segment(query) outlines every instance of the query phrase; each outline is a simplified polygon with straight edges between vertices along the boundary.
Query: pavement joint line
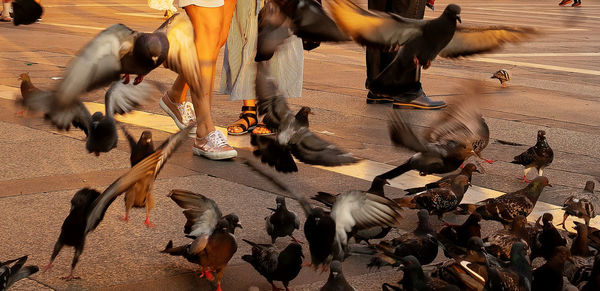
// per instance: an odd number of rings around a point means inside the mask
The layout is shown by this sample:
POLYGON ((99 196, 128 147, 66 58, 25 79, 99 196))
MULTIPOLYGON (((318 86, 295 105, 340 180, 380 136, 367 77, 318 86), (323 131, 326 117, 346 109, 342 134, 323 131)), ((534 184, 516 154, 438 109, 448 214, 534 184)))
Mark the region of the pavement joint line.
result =
POLYGON ((583 74, 600 76, 600 71, 594 70, 582 69, 567 67, 560 66, 539 64, 526 62, 498 59, 483 57, 473 57, 468 60, 475 61, 491 63, 504 64, 526 67, 549 70, 566 72, 583 74))
MULTIPOLYGON (((395 166, 366 159, 364 159, 355 164, 333 167, 316 166, 308 165, 310 166, 336 173, 368 181, 372 181, 375 176, 395 168, 395 166)), ((117 121, 137 126, 173 133, 179 130, 170 116, 141 111, 133 111, 125 115, 118 115, 114 117, 117 121)), ((402 189, 406 189, 412 187, 418 187, 428 183, 436 181, 439 177, 434 175, 422 176, 416 171, 409 171, 401 176, 389 181, 391 187, 402 189)), ((473 203, 505 194, 506 193, 478 186, 472 186, 469 192, 461 203, 473 203)), ((534 221, 545 212, 550 212, 556 217, 562 217, 562 212, 560 212, 560 206, 540 201, 538 201, 532 213, 528 216, 528 220, 534 221)), ((14 100, 19 92, 19 88, 0 85, 0 98, 10 100, 14 100), (5 93, 12 91, 12 94, 5 93)), ((231 137, 227 139, 231 146, 241 148, 248 148, 248 139, 231 137)), ((104 104, 93 102, 83 102, 90 112, 94 112, 99 111, 104 112, 104 104)), ((600 229, 600 217, 591 220, 590 225, 600 229)), ((226 128, 220 127, 215 127, 226 135, 226 128)))
POLYGON ((118 12, 113 14, 119 15, 130 16, 143 17, 148 18, 163 19, 163 15, 159 13, 132 13, 118 12))
POLYGON ((540 15, 540 14, 544 15, 563 16, 569 16, 587 18, 600 19, 600 16, 586 15, 570 15, 566 13, 548 12, 544 12, 535 10, 535 11, 506 9, 494 8, 472 7, 470 9, 489 11, 499 12, 516 13, 522 13, 540 15))
POLYGON ((41 22, 38 24, 56 26, 61 27, 78 28, 83 29, 94 30, 98 31, 99 30, 103 30, 107 28, 108 27, 101 27, 82 25, 66 24, 47 22, 41 22))

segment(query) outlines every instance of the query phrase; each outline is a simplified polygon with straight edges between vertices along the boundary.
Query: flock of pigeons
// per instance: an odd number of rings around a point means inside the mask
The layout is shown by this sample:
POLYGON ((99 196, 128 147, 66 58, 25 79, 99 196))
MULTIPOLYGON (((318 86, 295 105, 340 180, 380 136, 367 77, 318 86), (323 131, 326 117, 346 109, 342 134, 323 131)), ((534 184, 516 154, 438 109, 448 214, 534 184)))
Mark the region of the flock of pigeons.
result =
MULTIPOLYGON (((331 273, 322 290, 354 290, 342 275, 341 262, 351 255, 368 255, 372 257, 369 267, 395 266, 403 270, 403 279, 396 284, 383 283, 383 290, 559 290, 572 284, 586 290, 600 290, 600 259, 593 263, 594 248, 600 247, 600 231, 589 226, 589 220, 595 216, 593 198, 594 182, 588 181, 584 190, 568 198, 564 205, 565 219, 570 215, 585 219, 585 224, 576 223, 577 235, 554 228, 552 215, 546 213, 533 225, 526 220, 546 186, 551 186, 542 171, 553 161, 553 153, 542 130, 538 132, 536 144, 514 158, 513 163, 525 166, 523 181, 529 184, 517 191, 471 204, 460 203, 471 184, 472 173, 479 173, 476 164, 464 162, 472 156, 489 163, 495 162, 481 157, 489 141, 489 129, 480 112, 481 84, 468 83, 461 86, 465 94, 440 113, 427 131, 419 134, 402 111, 391 113, 389 127, 391 140, 396 146, 416 152, 405 163, 376 177, 367 191, 351 190, 338 194, 320 192, 311 198, 323 204, 324 208, 311 204, 304 194, 297 192, 272 171, 250 159, 243 162, 301 204, 306 217, 303 227, 310 254, 309 263, 304 263, 303 246, 292 234, 302 226, 296 214, 288 210, 284 196, 276 197, 276 206, 265 220, 271 245, 243 240, 252 246, 252 253, 242 256, 278 291, 273 281, 281 281, 286 289, 305 264, 331 273), (415 169, 422 174, 447 174, 461 168, 459 172, 418 188, 406 189, 407 196, 391 200, 384 196, 386 181, 415 169), (405 208, 417 210, 418 225, 414 231, 373 244, 369 240, 383 239, 400 222, 405 208), (435 214, 440 221, 448 213, 469 215, 462 225, 445 224, 439 231, 432 228, 429 215, 435 214), (481 219, 498 221, 506 227, 486 238, 481 238, 481 219), (274 244, 277 238, 290 236, 293 241, 281 251, 274 244), (432 265, 440 247, 449 260, 432 265), (543 257, 546 262, 532 271, 531 259, 543 257), (349 242, 352 237, 356 243, 366 241, 367 249, 357 249, 349 242), (527 172, 535 167, 539 177, 527 181, 527 172), (431 270, 430 275, 424 272, 423 265, 431 270)), ((422 65, 426 70, 437 55, 454 58, 493 50, 508 42, 519 42, 539 33, 531 29, 518 27, 460 27, 460 6, 449 4, 440 17, 432 20, 413 20, 391 14, 366 11, 347 0, 329 0, 331 17, 314 0, 269 1, 260 13, 256 87, 259 111, 268 127, 278 129, 275 136, 252 136, 254 155, 277 171, 285 173, 299 171, 294 158, 308 164, 335 166, 358 162, 357 158, 314 134, 309 128, 310 107, 303 107, 296 113, 292 112, 280 92, 265 63, 281 43, 292 33, 314 42, 355 40, 360 44, 398 50, 398 57, 408 66, 422 65)), ((121 24, 113 25, 96 36, 70 64, 61 82, 53 90, 43 90, 34 86, 27 74, 22 74, 20 105, 32 112, 39 112, 60 129, 79 128, 86 133, 86 150, 97 155, 116 147, 117 132, 114 114, 124 114, 149 101, 157 84, 142 79, 161 64, 185 77, 193 92, 200 92, 199 72, 190 19, 184 14, 176 14, 152 33, 139 33, 121 24), (105 112, 90 113, 80 100, 81 94, 108 86, 105 112), (132 83, 128 74, 138 75, 132 83)), ((154 149, 151 132, 145 130, 137 141, 122 127, 131 148, 131 169, 102 192, 87 188, 77 191, 71 201, 71 209, 63 224, 49 262, 42 270, 48 270, 63 246, 75 247, 71 271, 64 279, 75 280, 74 270, 85 245, 86 236, 100 224, 107 209, 118 196, 125 195, 126 221, 131 207, 146 207, 146 225, 152 226, 148 215, 154 204, 152 192, 153 182, 170 155, 187 136, 193 123, 154 149)), ((174 189, 168 195, 182 210, 187 220, 183 233, 194 241, 178 247, 169 241, 162 253, 183 257, 200 266, 201 276, 215 281, 218 291, 227 264, 237 250, 235 230, 242 227, 236 214, 224 215, 214 201, 200 194, 174 189)), ((38 271, 37 266, 25 266, 27 256, 0 263, 0 289, 4 290, 18 280, 38 271)))

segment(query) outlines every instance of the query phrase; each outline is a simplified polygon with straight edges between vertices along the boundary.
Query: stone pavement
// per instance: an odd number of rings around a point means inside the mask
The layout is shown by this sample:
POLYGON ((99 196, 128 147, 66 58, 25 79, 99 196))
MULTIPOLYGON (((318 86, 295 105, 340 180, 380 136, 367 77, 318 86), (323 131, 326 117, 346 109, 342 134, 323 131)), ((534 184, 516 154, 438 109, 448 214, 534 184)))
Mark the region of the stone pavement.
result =
MULTIPOLYGON (((600 106, 598 34, 593 32, 600 23, 600 4, 588 1, 580 8, 558 7, 554 1, 544 0, 533 3, 509 0, 489 2, 461 0, 463 25, 528 25, 546 31, 542 37, 518 46, 510 46, 499 52, 463 60, 437 60, 423 74, 424 89, 432 98, 446 100, 460 93, 460 84, 465 80, 484 80, 486 100, 484 115, 490 127, 492 138, 533 145, 537 129, 545 129, 555 153, 555 161, 544 173, 555 187, 544 191, 539 209, 556 208, 571 191, 583 187, 585 181, 600 176, 600 106), (499 68, 508 69, 513 78, 505 90, 488 77, 499 68)), ((3 44, 0 59, 0 202, 0 261, 29 253, 31 264, 46 265, 70 206, 69 201, 76 190, 84 186, 102 190, 129 168, 128 147, 122 136, 118 148, 97 158, 86 153, 81 131, 58 132, 40 118, 17 115, 13 99, 19 85, 18 74, 29 71, 34 83, 42 88, 50 88, 79 49, 94 35, 109 25, 120 22, 138 30, 151 31, 160 25, 162 14, 146 7, 145 1, 57 1, 46 2, 43 22, 28 26, 0 25, 0 38, 3 44)), ((142 224, 144 210, 134 210, 129 224, 118 220, 123 214, 122 199, 117 199, 109 209, 103 222, 88 238, 86 247, 76 271, 81 280, 66 283, 58 278, 68 273, 72 255, 71 248, 64 248, 50 273, 39 273, 17 284, 13 290, 203 290, 211 288, 207 282, 194 276, 195 266, 181 259, 158 253, 167 242, 184 243, 183 229, 184 219, 180 209, 165 196, 173 187, 195 191, 214 199, 225 213, 236 212, 244 227, 235 237, 267 243, 263 219, 279 191, 235 161, 215 162, 192 156, 188 140, 171 158, 155 184, 157 207, 150 215, 157 228, 148 229, 142 224)), ((289 100, 293 110, 308 104, 316 113, 311 120, 311 127, 325 137, 365 160, 355 166, 335 169, 324 169, 301 164, 299 173, 285 176, 292 185, 307 195, 320 191, 336 193, 349 189, 367 189, 371 177, 403 162, 411 153, 394 149, 388 138, 386 121, 390 106, 364 104, 364 49, 354 44, 324 45, 306 54, 303 97, 289 100)), ((528 146, 513 147, 492 142, 484 153, 486 157, 499 161, 492 165, 484 165, 486 174, 473 176, 473 187, 465 199, 476 200, 521 188, 521 168, 508 162, 528 146)), ((270 285, 240 257, 251 249, 239 239, 239 249, 229 265, 223 283, 223 290, 246 290, 252 285, 268 291, 270 285)), ((389 269, 367 271, 365 257, 351 257, 344 264, 345 275, 358 290, 377 290, 382 282, 397 282, 402 273, 389 269)), ((155 145, 165 139, 174 127, 156 103, 144 106, 139 114, 126 116, 122 119, 137 137, 147 127, 153 130, 155 145)), ((213 114, 217 125, 224 127, 236 119, 241 105, 227 100, 227 96, 215 95, 213 114)), ((317 290, 328 276, 304 268, 299 277, 290 284, 294 290, 317 290)), ((386 190, 392 197, 402 196, 401 188, 434 178, 409 174, 394 180, 386 190)), ((169 85, 176 75, 161 67, 146 77, 169 85)), ((104 91, 100 90, 83 97, 90 108, 102 107, 104 91)), ((250 156, 247 136, 229 138, 231 143, 240 147, 240 156, 250 156)), ((425 126, 436 113, 419 111, 411 114, 417 123, 425 126)), ((406 211, 402 232, 414 227, 415 220, 412 211, 406 211)), ((426 18, 437 17, 449 1, 437 0, 435 12, 427 11, 426 18)), ((288 205, 302 216, 302 210, 291 200, 288 205)), ((283 248, 289 241, 281 238, 276 245, 283 248)), ((498 226, 491 222, 489 230, 498 226)))

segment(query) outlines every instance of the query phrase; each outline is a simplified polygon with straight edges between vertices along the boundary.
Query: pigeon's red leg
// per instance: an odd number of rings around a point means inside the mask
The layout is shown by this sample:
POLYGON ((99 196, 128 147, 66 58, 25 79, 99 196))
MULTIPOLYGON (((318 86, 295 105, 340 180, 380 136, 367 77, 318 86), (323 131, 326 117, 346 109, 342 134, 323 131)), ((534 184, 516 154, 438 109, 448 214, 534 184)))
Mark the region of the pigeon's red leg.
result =
POLYGON ((155 227, 155 226, 151 221, 150 223, 149 217, 147 214, 146 219, 144 222, 144 224, 148 227, 155 227))
POLYGON ((419 65, 419 61, 417 57, 418 56, 414 56, 413 61, 416 67, 420 66, 419 65))
POLYGON ((207 280, 212 281, 214 280, 214 276, 212 274, 209 270, 205 270, 207 271, 204 271, 204 276, 207 280))
POLYGON ((22 110, 16 113, 16 115, 23 116, 25 111, 25 109, 22 110))
POLYGON ((522 180, 524 182, 529 183, 532 181, 527 179, 525 174, 524 173, 522 180))
POLYGON ((284 290, 284 289, 276 287, 273 282, 272 284, 271 282, 272 287, 272 291, 279 291, 284 290))
POLYGON ((423 65, 423 69, 425 69, 425 70, 429 68, 431 65, 431 61, 429 60, 424 64, 423 65))
POLYGON ((221 283, 219 281, 216 291, 222 291, 221 287, 221 283))
POLYGON ((482 159, 483 161, 487 163, 492 164, 496 162, 496 160, 490 160, 483 158, 482 159))
POLYGON ((142 82, 144 77, 146 76, 144 75, 138 75, 134 80, 133 85, 137 85, 142 82))
POLYGON ((96 157, 99 157, 100 153, 101 152, 93 152, 96 157))
POLYGON ((293 242, 300 244, 302 244, 304 243, 298 240, 292 235, 289 236, 291 237, 293 242))
POLYGON ((127 211, 125 215, 121 220, 127 222, 129 221, 129 216, 127 211))
POLYGON ((77 277, 73 275, 73 271, 72 269, 69 275, 65 277, 61 277, 61 279, 67 281, 71 281, 77 279, 82 279, 79 277, 77 277))
POLYGON ((557 224, 560 225, 562 225, 563 229, 566 230, 567 230, 565 224, 566 219, 568 218, 569 214, 565 212, 563 218, 563 220, 561 224, 557 224))
POLYGON ((458 167, 461 169, 465 168, 464 167, 464 162, 458 167))
POLYGON ((130 78, 129 74, 124 74, 123 80, 123 84, 128 84, 130 82, 130 78))
POLYGON ((52 263, 53 263, 52 261, 50 262, 42 268, 42 272, 50 271, 52 267, 52 263))

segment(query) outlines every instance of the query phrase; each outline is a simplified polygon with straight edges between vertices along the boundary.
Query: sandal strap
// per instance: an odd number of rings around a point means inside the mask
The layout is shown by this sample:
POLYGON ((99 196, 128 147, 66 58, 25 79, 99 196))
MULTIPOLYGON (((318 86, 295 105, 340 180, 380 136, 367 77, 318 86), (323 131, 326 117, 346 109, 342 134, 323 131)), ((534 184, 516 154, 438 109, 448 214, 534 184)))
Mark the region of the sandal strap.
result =
POLYGON ((256 111, 256 106, 242 106, 242 111, 256 111))
POLYGON ((244 120, 246 123, 246 124, 243 123, 238 121, 230 126, 238 126, 243 129, 241 130, 243 131, 247 131, 249 127, 251 127, 257 123, 257 118, 256 114, 248 112, 247 112, 239 114, 239 118, 240 120, 244 120), (250 119, 248 118, 252 118, 254 119, 254 123, 250 122, 250 119))

